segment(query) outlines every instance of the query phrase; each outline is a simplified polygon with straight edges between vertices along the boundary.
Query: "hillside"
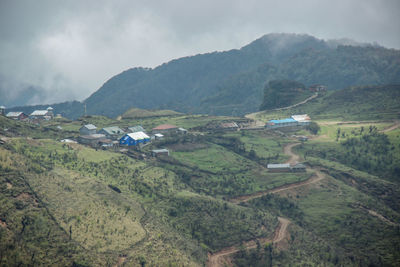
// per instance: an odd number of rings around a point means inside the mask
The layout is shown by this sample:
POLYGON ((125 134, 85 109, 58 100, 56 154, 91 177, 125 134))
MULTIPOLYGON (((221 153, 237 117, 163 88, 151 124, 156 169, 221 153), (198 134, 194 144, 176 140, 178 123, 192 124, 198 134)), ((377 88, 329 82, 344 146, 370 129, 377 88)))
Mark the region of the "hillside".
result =
MULTIPOLYGON (((322 130, 315 136, 303 128, 276 131, 245 129, 250 122, 244 118, 178 114, 168 111, 145 111, 134 109, 117 120, 101 116, 86 116, 76 121, 62 120, 45 121, 40 125, 32 125, 0 117, 0 206, 5 208, 0 209, 0 266, 21 265, 108 266, 223 266, 227 262, 237 266, 279 265, 344 266, 396 266, 400 263, 398 223, 400 219, 398 170, 400 131, 392 121, 337 122, 340 118, 329 114, 332 121, 318 121, 322 130), (104 150, 83 145, 58 142, 63 138, 76 138, 79 128, 85 123, 92 123, 99 127, 117 125, 123 128, 139 124, 148 130, 159 124, 168 123, 190 130, 186 135, 175 135, 154 141, 141 148, 130 148, 128 152, 121 152, 119 147, 104 150), (306 172, 272 172, 267 170, 267 163, 306 162, 306 172), (223 130, 214 126, 235 120, 241 127, 240 131, 223 130), (170 156, 151 157, 151 149, 168 148, 170 156), (312 139, 302 144, 292 135, 307 135, 312 139)), ((395 98, 398 86, 346 89, 355 96, 343 104, 358 103, 372 103, 376 92, 384 91, 388 98, 395 98), (371 97, 361 92, 371 91, 371 97)), ((341 91, 334 91, 311 101, 344 100, 350 98, 341 91)), ((381 99, 388 104, 384 114, 389 118, 395 116, 399 109, 396 100, 381 99)))
POLYGON ((400 85, 382 85, 380 86, 363 86, 351 87, 334 91, 320 93, 318 97, 313 99, 306 103, 290 109, 278 111, 268 111, 255 113, 255 116, 260 120, 266 121, 273 118, 281 118, 293 114, 302 114, 306 113, 315 119, 332 119, 332 118, 344 120, 367 120, 390 119, 398 119, 400 112, 400 85))

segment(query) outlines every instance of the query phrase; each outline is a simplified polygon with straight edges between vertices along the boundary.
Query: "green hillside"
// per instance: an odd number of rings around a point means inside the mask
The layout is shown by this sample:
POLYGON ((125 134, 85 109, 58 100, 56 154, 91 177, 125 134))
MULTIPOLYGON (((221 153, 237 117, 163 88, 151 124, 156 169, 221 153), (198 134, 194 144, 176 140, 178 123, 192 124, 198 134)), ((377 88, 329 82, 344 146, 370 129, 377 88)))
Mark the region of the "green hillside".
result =
MULTIPOLYGON (((399 190, 400 131, 397 127, 399 86, 354 87, 326 93, 296 108, 296 112, 308 112, 321 128, 315 136, 305 128, 272 130, 254 128, 251 120, 245 118, 186 114, 167 111, 133 109, 117 119, 100 116, 86 116, 74 121, 59 119, 42 122, 39 126, 0 117, 0 266, 206 266, 217 262, 243 266, 398 266, 400 262, 399 223, 400 219, 399 190), (81 124, 93 123, 99 128, 114 125, 124 128, 140 124, 148 131, 159 124, 167 123, 188 129, 188 134, 174 134, 140 148, 130 148, 127 152, 118 147, 105 150, 77 144, 59 142, 63 138, 76 138, 81 124), (305 162, 306 172, 272 172, 267 169, 268 164, 294 161, 305 162), (170 156, 151 157, 151 149, 168 148, 170 156), (233 121, 240 125, 240 130, 229 130, 220 128, 221 123, 233 121), (296 135, 308 135, 311 141, 300 143, 296 135), (359 109, 369 109, 364 121, 359 109)), ((267 88, 296 88, 290 102, 296 101, 303 87, 297 82, 280 81, 267 88)), ((293 112, 285 110, 259 113, 261 119, 293 112)))
POLYGON ((279 79, 295 80, 308 86, 312 84, 324 84, 330 89, 339 89, 350 86, 358 85, 400 83, 399 51, 380 47, 359 47, 343 46, 331 47, 328 43, 306 35, 272 34, 263 37, 240 49, 199 55, 174 60, 153 69, 134 68, 126 71, 110 79, 97 91, 85 100, 89 114, 99 114, 114 117, 132 107, 151 109, 170 109, 182 112, 210 113, 214 114, 239 115, 256 111, 262 102, 261 97, 265 86, 269 81, 279 79))
MULTIPOLYGON (((380 86, 365 86, 351 87, 339 90, 319 93, 319 96, 302 105, 297 106, 286 110, 274 111, 267 111, 256 113, 257 118, 264 121, 275 118, 283 118, 295 114, 309 114, 314 119, 358 120, 399 119, 400 110, 400 85, 382 85, 380 86)), ((268 94, 264 97, 268 98, 268 94)))

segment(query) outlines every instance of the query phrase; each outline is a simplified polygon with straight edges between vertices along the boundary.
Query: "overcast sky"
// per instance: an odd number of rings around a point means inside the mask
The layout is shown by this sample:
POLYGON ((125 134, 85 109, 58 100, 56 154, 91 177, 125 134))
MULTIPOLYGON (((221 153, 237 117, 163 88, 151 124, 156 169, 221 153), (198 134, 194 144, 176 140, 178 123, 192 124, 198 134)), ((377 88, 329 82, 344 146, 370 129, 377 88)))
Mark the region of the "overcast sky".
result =
POLYGON ((83 100, 100 87, 106 80, 126 69, 137 66, 154 67, 175 58, 201 53, 239 48, 267 33, 283 32, 292 33, 306 33, 322 39, 350 38, 362 42, 377 42, 386 47, 400 49, 400 0, 327 0, 278 0, 204 0, 200 1, 180 0, 69 0, 65 1, 49 0, 0 0, 0 98, 9 99, 16 96, 29 85, 41 88, 44 97, 31 99, 31 103, 57 102, 74 99, 83 100))

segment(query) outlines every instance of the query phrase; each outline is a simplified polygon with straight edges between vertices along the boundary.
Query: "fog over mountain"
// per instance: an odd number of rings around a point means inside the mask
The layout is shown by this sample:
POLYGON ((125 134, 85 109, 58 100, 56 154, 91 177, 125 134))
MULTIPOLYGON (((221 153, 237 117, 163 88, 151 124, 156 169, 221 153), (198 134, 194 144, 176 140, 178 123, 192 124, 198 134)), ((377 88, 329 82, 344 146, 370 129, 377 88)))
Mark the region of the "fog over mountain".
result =
POLYGON ((219 51, 239 48, 267 33, 280 32, 306 33, 326 40, 333 39, 350 38, 363 43, 377 43, 390 48, 400 48, 400 38, 398 34, 400 5, 398 1, 333 1, 265 1, 253 0, 244 2, 236 0, 189 2, 176 0, 164 2, 122 1, 73 1, 59 2, 47 0, 35 1, 16 1, 6 0, 0 2, 0 103, 8 106, 28 104, 60 102, 73 99, 82 100, 98 89, 109 78, 131 67, 155 67, 176 58, 214 51, 219 51))

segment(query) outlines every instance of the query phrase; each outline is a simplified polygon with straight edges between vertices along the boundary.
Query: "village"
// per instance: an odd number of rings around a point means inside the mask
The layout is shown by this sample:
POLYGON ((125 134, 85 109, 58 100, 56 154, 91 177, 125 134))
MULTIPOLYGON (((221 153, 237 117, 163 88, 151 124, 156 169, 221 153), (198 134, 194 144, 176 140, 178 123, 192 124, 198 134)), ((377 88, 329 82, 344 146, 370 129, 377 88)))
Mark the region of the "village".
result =
MULTIPOLYGON (((120 127, 115 125, 104 127, 99 129, 94 125, 89 123, 81 126, 79 130, 79 135, 75 138, 73 137, 61 139, 60 142, 68 144, 77 143, 97 149, 110 150, 117 152, 126 154, 131 157, 138 159, 145 159, 151 157, 155 158, 160 157, 168 157, 171 153, 166 147, 159 147, 161 141, 167 138, 180 138, 188 134, 205 134, 201 132, 191 133, 186 129, 170 124, 161 124, 149 130, 144 129, 141 125, 135 125, 127 127, 120 127), (151 144, 152 149, 144 151, 143 148, 151 144)), ((270 120, 263 126, 253 127, 251 122, 243 122, 227 121, 216 123, 210 123, 202 130, 211 133, 248 130, 279 131, 285 129, 295 129, 299 127, 305 127, 311 123, 311 118, 306 114, 294 115, 288 118, 270 120)), ((5 113, 5 107, 1 106, 0 113, 10 119, 39 125, 42 122, 49 121, 57 118, 61 118, 61 115, 54 116, 54 111, 52 107, 42 110, 34 110, 29 116, 23 112, 11 112, 5 113)), ((266 167, 271 172, 306 172, 306 166, 302 163, 268 163, 266 167)), ((309 137, 292 135, 291 137, 302 142, 307 141, 309 137)), ((62 126, 57 126, 60 130, 62 126)))

